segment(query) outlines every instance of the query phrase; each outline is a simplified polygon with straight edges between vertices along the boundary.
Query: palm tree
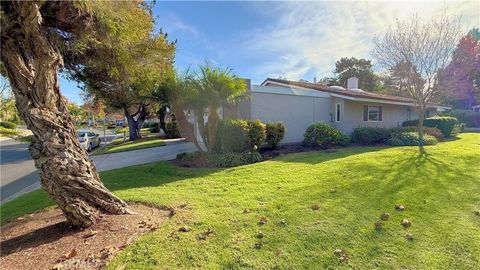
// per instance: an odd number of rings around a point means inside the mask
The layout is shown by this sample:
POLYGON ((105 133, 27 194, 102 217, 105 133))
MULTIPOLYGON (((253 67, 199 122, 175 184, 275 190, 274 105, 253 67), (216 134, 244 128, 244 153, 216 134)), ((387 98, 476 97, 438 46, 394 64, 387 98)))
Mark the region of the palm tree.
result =
POLYGON ((198 149, 203 152, 211 150, 215 142, 215 138, 218 121, 220 118, 217 111, 224 105, 231 103, 242 97, 247 90, 245 82, 232 73, 232 69, 229 68, 223 69, 207 63, 199 67, 199 73, 192 73, 187 70, 184 74, 172 76, 170 83, 170 98, 175 116, 179 124, 182 135, 188 140, 195 144, 198 149), (192 124, 188 121, 188 117, 192 117, 192 111, 199 129, 200 136, 205 147, 203 148, 195 135, 192 124), (205 123, 205 116, 208 118, 205 123))

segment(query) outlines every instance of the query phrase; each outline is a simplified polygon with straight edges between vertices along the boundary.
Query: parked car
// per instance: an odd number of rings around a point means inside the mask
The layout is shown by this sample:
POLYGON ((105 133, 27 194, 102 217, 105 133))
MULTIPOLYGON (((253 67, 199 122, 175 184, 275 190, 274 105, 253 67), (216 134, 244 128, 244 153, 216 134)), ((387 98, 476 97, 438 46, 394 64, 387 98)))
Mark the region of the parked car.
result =
POLYGON ((100 144, 100 138, 99 134, 97 134, 90 130, 78 130, 77 132, 77 136, 79 140, 81 146, 88 151, 90 151, 94 148, 99 146, 100 144))

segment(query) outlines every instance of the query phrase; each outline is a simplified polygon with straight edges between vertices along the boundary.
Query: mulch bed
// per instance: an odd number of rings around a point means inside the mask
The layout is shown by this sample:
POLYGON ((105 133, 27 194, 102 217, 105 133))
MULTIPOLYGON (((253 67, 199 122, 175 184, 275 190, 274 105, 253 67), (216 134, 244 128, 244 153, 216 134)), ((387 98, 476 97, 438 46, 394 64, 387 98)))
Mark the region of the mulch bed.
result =
POLYGON ((70 227, 59 208, 34 213, 17 219, 1 227, 0 264, 2 269, 101 269, 119 251, 131 243, 142 234, 155 230, 161 222, 173 214, 173 211, 169 211, 138 204, 134 204, 129 207, 137 214, 131 215, 102 215, 98 223, 85 230, 70 227))

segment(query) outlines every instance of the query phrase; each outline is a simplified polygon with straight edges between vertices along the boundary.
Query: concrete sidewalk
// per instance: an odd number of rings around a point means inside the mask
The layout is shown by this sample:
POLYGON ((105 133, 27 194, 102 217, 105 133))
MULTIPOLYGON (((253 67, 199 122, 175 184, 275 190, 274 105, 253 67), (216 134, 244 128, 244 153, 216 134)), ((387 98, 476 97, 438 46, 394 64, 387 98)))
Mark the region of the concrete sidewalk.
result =
MULTIPOLYGON (((177 154, 184 152, 192 152, 196 150, 193 144, 180 140, 172 140, 166 142, 165 146, 116 153, 94 156, 90 156, 95 164, 98 171, 104 171, 131 166, 155 162, 165 160, 170 160, 175 158, 177 154)), ((40 188, 39 176, 28 152, 28 145, 24 143, 18 143, 12 151, 18 152, 22 152, 23 156, 22 167, 18 167, 19 161, 10 162, 11 164, 3 163, 7 161, 6 156, 2 156, 1 172, 2 176, 1 187, 1 200, 0 204, 7 202, 21 195, 40 188)), ((7 148, 6 141, 2 141, 2 148, 7 148)), ((8 142, 13 148, 12 142, 8 142)))

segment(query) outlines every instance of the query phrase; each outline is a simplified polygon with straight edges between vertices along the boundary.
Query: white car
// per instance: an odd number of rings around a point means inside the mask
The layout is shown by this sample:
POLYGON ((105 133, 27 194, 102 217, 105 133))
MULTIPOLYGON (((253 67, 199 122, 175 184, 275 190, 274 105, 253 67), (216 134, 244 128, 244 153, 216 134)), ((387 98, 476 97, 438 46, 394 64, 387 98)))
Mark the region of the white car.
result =
POLYGON ((78 130, 77 132, 77 136, 79 140, 81 146, 88 151, 90 151, 94 148, 99 146, 100 144, 100 139, 99 134, 95 134, 93 131, 87 130, 78 130))

